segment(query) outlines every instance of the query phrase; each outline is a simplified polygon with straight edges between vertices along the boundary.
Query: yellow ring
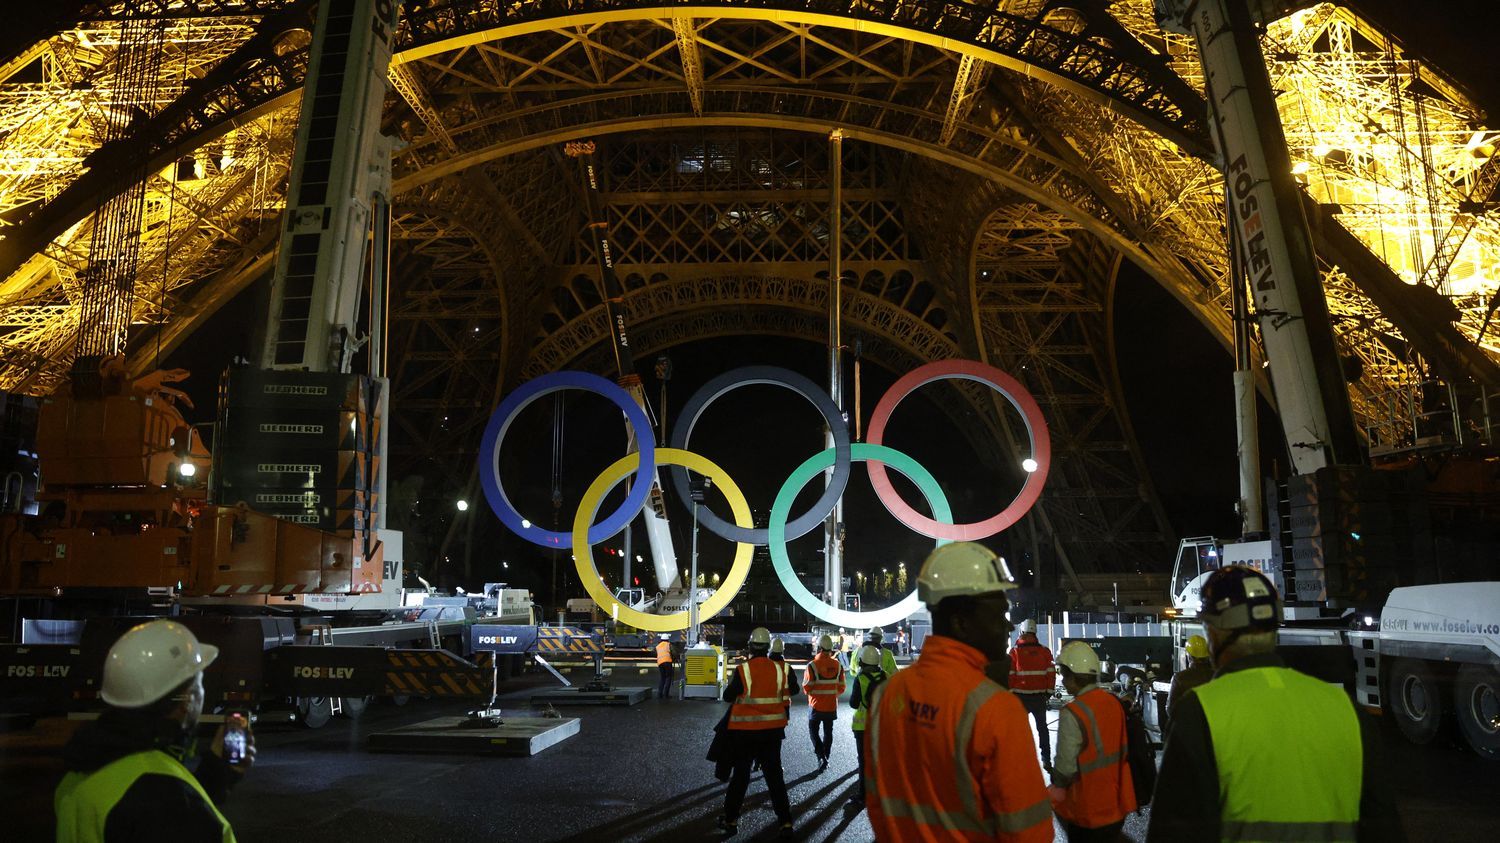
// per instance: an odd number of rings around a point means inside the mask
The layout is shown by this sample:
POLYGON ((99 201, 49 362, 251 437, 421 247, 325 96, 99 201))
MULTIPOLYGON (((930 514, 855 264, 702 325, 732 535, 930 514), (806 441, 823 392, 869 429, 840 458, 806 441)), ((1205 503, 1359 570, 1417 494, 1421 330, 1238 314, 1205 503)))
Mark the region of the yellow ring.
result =
MULTIPOLYGON (((588 594, 603 610, 616 620, 644 630, 656 632, 669 632, 689 628, 689 613, 685 611, 667 615, 650 614, 628 607, 609 594, 596 567, 588 539, 588 532, 603 499, 618 483, 638 468, 639 455, 632 452, 605 469, 588 488, 580 501, 572 529, 575 567, 588 594)), ((727 500, 736 525, 747 529, 754 526, 746 498, 727 472, 705 457, 684 449, 656 448, 655 456, 656 465, 679 465, 709 478, 727 500)), ((735 556, 729 573, 712 597, 699 606, 699 622, 710 619, 724 609, 737 595, 747 578, 753 555, 753 545, 737 542, 735 556)), ((689 583, 690 596, 696 586, 689 583)))

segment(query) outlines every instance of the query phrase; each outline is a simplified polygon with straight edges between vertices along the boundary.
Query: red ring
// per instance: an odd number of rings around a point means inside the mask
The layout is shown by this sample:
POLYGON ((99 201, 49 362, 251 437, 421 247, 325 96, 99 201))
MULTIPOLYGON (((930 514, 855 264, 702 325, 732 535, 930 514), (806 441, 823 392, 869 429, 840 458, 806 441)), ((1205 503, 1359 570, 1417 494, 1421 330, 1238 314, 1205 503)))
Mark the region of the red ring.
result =
POLYGON ((1002 511, 986 520, 967 524, 944 524, 922 515, 906 503, 895 490, 883 464, 872 459, 866 463, 871 483, 881 501, 892 515, 914 531, 933 538, 957 541, 976 541, 996 534, 1020 520, 1038 500, 1050 467, 1050 437, 1039 405, 1026 389, 1013 377, 1000 370, 977 361, 954 359, 925 364, 900 378, 881 398, 872 414, 866 439, 869 444, 883 445, 884 429, 897 404, 917 388, 936 380, 959 378, 975 381, 995 389, 1008 399, 1025 421, 1033 446, 1032 458, 1039 464, 1037 470, 1031 473, 1015 499, 1002 511))

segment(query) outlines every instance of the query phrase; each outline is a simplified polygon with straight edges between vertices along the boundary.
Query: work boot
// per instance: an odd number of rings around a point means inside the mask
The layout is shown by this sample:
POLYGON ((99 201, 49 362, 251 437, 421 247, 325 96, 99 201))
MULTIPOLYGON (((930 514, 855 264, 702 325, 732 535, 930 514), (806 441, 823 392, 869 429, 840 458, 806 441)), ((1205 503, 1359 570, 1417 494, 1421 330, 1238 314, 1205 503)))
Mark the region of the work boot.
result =
POLYGON ((827 769, 829 762, 829 757, 825 755, 818 758, 818 772, 821 773, 827 769))
POLYGON ((736 819, 731 819, 721 815, 718 819, 717 824, 718 829, 727 835, 731 836, 737 833, 738 827, 736 819))
POLYGON ((779 835, 781 839, 795 839, 795 832, 793 824, 791 821, 781 823, 779 835))

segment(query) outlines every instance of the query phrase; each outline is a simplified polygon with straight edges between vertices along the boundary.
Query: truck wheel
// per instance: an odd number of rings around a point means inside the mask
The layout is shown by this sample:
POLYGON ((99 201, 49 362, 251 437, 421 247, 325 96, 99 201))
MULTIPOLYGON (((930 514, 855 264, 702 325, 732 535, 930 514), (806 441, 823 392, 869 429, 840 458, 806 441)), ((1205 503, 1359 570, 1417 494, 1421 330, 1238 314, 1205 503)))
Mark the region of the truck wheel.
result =
POLYGON ((332 707, 328 697, 302 697, 296 699, 296 710, 298 722, 307 729, 319 729, 325 726, 332 717, 332 707))
POLYGON ((1420 660, 1396 659, 1391 670, 1386 699, 1390 711, 1397 725, 1408 740, 1419 745, 1426 745, 1436 737, 1441 726, 1445 708, 1440 687, 1429 668, 1420 660))
POLYGON ((341 701, 342 712, 345 717, 352 720, 358 720, 363 715, 370 700, 370 697, 343 697, 341 701))
POLYGON ((1500 673, 1478 665, 1465 665, 1459 671, 1455 688, 1455 710, 1460 729, 1469 745, 1478 755, 1489 760, 1500 761, 1500 673))

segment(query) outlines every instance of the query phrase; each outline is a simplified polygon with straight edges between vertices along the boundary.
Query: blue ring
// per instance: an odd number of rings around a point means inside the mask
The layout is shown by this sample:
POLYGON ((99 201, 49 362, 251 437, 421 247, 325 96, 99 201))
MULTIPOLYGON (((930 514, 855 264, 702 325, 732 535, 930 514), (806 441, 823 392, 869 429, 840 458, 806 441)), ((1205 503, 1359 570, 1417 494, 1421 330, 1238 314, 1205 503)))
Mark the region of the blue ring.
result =
MULTIPOLYGON (((786 536, 790 540, 806 534, 822 525, 845 491, 851 472, 851 437, 844 416, 829 394, 808 378, 791 370, 773 366, 752 365, 731 370, 708 381, 693 394, 680 412, 672 433, 671 447, 688 450, 688 442, 699 417, 713 401, 736 388, 756 384, 768 384, 788 389, 808 400, 821 414, 832 433, 834 458, 831 478, 823 493, 806 512, 785 526, 786 536)), ((697 518, 699 525, 725 540, 756 545, 769 545, 768 529, 764 528, 745 528, 724 520, 705 506, 699 508, 697 518)), ((680 501, 690 500, 688 471, 676 465, 668 467, 668 475, 680 501)))
POLYGON ((523 518, 507 498, 499 477, 500 446, 512 421, 524 408, 537 399, 562 390, 575 389, 591 392, 609 400, 622 410, 634 434, 641 456, 630 491, 620 506, 603 521, 591 526, 588 535, 591 544, 604 541, 622 530, 643 508, 655 479, 655 452, 650 420, 627 391, 605 378, 579 371, 557 371, 531 380, 514 390, 500 402, 487 424, 481 444, 479 472, 484 494, 493 512, 510 530, 531 543, 548 548, 572 548, 571 531, 556 532, 543 529, 523 518))

